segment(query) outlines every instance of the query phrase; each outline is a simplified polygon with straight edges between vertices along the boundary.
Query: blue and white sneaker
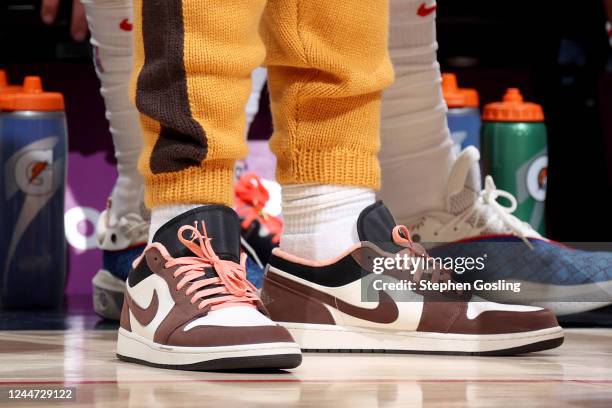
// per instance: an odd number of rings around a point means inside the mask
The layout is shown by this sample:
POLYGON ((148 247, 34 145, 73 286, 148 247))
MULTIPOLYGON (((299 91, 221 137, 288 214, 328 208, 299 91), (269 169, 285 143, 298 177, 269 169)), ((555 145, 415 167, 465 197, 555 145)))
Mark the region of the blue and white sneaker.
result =
POLYGON ((119 320, 122 308, 125 286, 125 281, 135 259, 142 254, 148 240, 149 220, 143 218, 141 214, 130 213, 120 218, 112 225, 109 212, 112 204, 110 200, 107 208, 100 216, 96 228, 96 234, 100 248, 103 252, 103 265, 94 277, 92 282, 93 290, 93 304, 95 312, 102 317, 108 319, 119 320))
MULTIPOLYGON (((484 189, 480 187, 479 154, 475 148, 466 148, 459 156, 452 169, 447 188, 446 210, 429 212, 409 220, 399 220, 400 224, 409 225, 413 240, 427 245, 430 256, 443 258, 474 257, 484 257, 482 270, 474 268, 459 279, 469 281, 482 280, 493 282, 502 280, 520 283, 520 292, 502 291, 488 294, 491 300, 535 305, 547 308, 560 315, 582 312, 612 304, 612 252, 593 252, 574 249, 543 237, 528 224, 515 217, 512 213, 516 207, 516 200, 509 192, 497 190, 491 176, 486 176, 484 189), (497 197, 503 197, 511 203, 511 207, 504 207, 497 202, 497 197)), ((480 296, 488 296, 483 292, 480 296)))

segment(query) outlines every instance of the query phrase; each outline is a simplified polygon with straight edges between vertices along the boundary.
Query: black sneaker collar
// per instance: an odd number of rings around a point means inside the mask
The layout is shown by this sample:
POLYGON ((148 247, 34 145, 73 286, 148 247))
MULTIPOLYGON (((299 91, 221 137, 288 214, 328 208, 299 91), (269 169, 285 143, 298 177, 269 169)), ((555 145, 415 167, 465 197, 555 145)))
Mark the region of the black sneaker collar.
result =
POLYGON ((240 222, 238 217, 234 210, 224 205, 207 205, 190 210, 172 219, 163 225, 154 235, 153 242, 158 242, 164 245, 172 257, 194 256, 190 250, 183 245, 177 238, 178 229, 184 225, 193 225, 197 220, 198 224, 204 222, 208 236, 210 237, 212 246, 216 254, 222 259, 239 262, 240 258, 240 222))

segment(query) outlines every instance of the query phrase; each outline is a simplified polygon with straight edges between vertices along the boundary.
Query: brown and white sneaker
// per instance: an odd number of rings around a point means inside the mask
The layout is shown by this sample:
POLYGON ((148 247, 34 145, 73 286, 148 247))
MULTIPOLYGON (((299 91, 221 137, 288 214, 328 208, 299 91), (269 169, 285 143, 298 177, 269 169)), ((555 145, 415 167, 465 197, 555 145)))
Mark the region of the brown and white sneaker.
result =
POLYGON ((426 257, 424 249, 410 240, 406 226, 396 226, 392 216, 380 201, 363 210, 357 222, 357 231, 362 242, 337 259, 324 262, 312 262, 275 249, 267 267, 262 292, 262 298, 273 319, 288 329, 304 351, 397 352, 486 355, 509 355, 550 349, 562 344, 564 337, 555 317, 549 310, 535 307, 494 303, 473 296, 468 292, 423 289, 418 282, 450 282, 449 271, 417 269, 414 274, 392 267, 381 274, 380 268, 374 270, 373 265, 384 265, 384 260, 405 255, 426 257), (417 282, 415 289, 389 293, 372 282, 382 275, 388 283, 417 282), (364 296, 375 287, 376 299, 364 296))
POLYGON ((235 212, 226 206, 211 205, 191 210, 171 220, 160 228, 141 256, 134 261, 134 266, 128 277, 118 336, 117 355, 122 360, 167 368, 198 370, 213 370, 270 368, 279 369, 294 368, 302 362, 300 349, 287 330, 270 320, 255 288, 246 280, 245 255, 240 253, 240 222, 235 212))

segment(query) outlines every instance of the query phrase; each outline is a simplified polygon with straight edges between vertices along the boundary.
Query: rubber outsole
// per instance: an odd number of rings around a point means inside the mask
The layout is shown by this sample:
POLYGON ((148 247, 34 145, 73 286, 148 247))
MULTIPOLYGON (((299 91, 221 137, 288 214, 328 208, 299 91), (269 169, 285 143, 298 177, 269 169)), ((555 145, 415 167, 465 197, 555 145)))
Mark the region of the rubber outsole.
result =
POLYGON ((124 356, 117 354, 118 359, 127 362, 142 364, 153 367, 178 370, 201 371, 232 371, 273 370, 279 370, 295 368, 301 364, 302 360, 301 354, 284 354, 225 358, 184 365, 170 365, 153 363, 143 360, 124 356))
POLYGON ((506 349, 478 352, 463 352, 441 351, 402 350, 366 349, 302 349, 302 352, 321 353, 374 353, 397 354, 415 354, 438 355, 476 356, 509 356, 529 353, 547 350, 556 348, 562 345, 564 341, 564 337, 551 339, 511 348, 506 349))

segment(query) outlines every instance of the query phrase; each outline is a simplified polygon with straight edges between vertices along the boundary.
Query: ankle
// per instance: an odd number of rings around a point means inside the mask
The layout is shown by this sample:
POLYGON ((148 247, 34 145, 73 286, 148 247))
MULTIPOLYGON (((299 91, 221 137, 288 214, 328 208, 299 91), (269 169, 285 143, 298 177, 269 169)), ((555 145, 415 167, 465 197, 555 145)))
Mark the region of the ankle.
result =
POLYGON ((359 242, 356 225, 359 215, 364 208, 375 202, 375 192, 368 188, 328 185, 306 185, 300 184, 284 186, 282 191, 283 207, 284 229, 280 244, 281 249, 291 254, 312 260, 326 260, 340 255, 351 246, 359 242))

